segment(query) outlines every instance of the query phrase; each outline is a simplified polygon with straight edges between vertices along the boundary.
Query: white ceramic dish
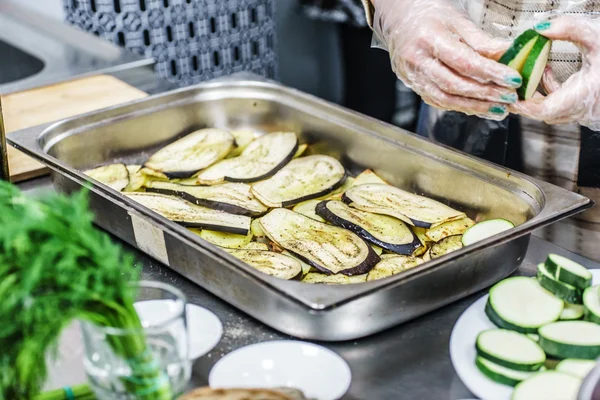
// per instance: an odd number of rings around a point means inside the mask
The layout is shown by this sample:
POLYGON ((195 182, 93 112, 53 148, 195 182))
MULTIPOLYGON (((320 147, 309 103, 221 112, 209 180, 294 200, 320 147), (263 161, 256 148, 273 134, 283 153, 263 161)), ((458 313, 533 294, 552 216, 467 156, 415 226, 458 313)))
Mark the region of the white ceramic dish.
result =
POLYGON ((211 371, 209 377, 209 385, 214 388, 259 388, 292 387, 303 391, 307 397, 319 400, 333 400, 340 399, 349 389, 351 382, 351 372, 347 363, 338 355, 329 349, 310 343, 298 341, 270 341, 246 346, 230 353, 217 362, 211 371))
MULTIPOLYGON (((193 304, 187 304, 186 308, 187 326, 189 342, 189 359, 194 360, 208 353, 217 345, 221 338, 222 334, 222 324, 216 315, 209 310, 193 304)), ((173 312, 172 308, 176 306, 174 301, 166 300, 148 300, 146 301, 136 302, 134 306, 143 323, 158 323, 165 320, 173 312)))
MULTIPOLYGON (((496 383, 481 373, 476 366, 474 361, 476 356, 475 343, 477 335, 483 330, 497 328, 487 317, 484 310, 489 295, 485 295, 470 306, 458 319, 453 329, 450 339, 450 355, 453 366, 457 374, 468 389, 482 400, 509 400, 513 391, 512 387, 496 383)), ((592 272, 594 285, 600 284, 600 270, 589 270, 592 272)))

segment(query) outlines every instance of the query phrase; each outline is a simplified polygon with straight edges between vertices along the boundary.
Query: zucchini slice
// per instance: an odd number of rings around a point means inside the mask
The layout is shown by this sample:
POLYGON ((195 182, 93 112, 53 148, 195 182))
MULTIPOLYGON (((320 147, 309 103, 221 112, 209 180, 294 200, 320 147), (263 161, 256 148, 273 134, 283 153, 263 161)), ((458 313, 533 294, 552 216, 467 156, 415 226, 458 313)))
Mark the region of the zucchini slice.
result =
POLYGON ((466 230, 475 225, 475 222, 471 219, 467 217, 459 220, 448 222, 433 228, 426 231, 425 235, 429 241, 437 242, 449 236, 462 235, 466 230))
POLYGON ((312 155, 293 160, 269 179, 257 183, 252 186, 252 192, 260 201, 270 207, 288 207, 310 199, 321 197, 331 192, 343 184, 346 175, 345 170, 341 163, 333 157, 322 155, 312 155))
POLYGON ((546 355, 540 346, 524 334, 504 329, 492 329, 481 332, 476 339, 476 349, 479 356, 501 366, 515 370, 522 371, 537 371, 543 366, 546 360, 546 355))
POLYGON ((312 199, 299 203, 293 207, 293 211, 318 221, 321 222, 325 222, 325 220, 315 212, 316 207, 322 200, 312 199))
POLYGON ((543 350, 549 355, 559 358, 573 358, 594 360, 600 356, 600 325, 585 321, 559 321, 542 326, 538 331, 540 338, 539 343, 543 350))
POLYGON ((530 29, 525 31, 515 39, 507 51, 503 54, 499 60, 499 63, 506 65, 520 72, 525 64, 528 56, 532 50, 537 40, 540 35, 534 30, 530 29))
POLYGON ((513 386, 517 385, 518 383, 531 377, 536 372, 529 372, 510 369, 498 364, 494 363, 491 361, 482 357, 476 357, 476 365, 482 373, 495 382, 506 385, 513 386))
POLYGON ((220 247, 231 249, 236 249, 243 248, 249 244, 252 240, 253 236, 251 232, 246 235, 242 235, 216 231, 205 229, 200 231, 196 229, 189 229, 191 230, 205 240, 220 247))
POLYGON ((255 217, 263 215, 268 211, 268 208, 255 198, 251 192, 251 186, 243 183, 228 183, 212 186, 194 186, 184 185, 168 182, 153 181, 148 183, 146 187, 146 191, 179 197, 187 201, 197 205, 234 214, 255 217))
POLYGON ((462 236, 460 235, 455 235, 453 236, 449 236, 434 244, 432 246, 429 252, 431 259, 435 259, 443 256, 449 253, 459 250, 463 247, 462 240, 461 242, 462 236))
POLYGON ((404 222, 398 219, 384 215, 375 214, 363 211, 350 207, 341 201, 332 200, 319 203, 316 208, 316 213, 327 221, 334 225, 350 230, 369 242, 391 252, 406 255, 412 255, 417 248, 421 247, 421 243, 418 238, 404 222))
POLYGON ((467 216, 463 213, 453 209, 437 201, 411 193, 387 184, 364 184, 349 189, 343 196, 342 200, 354 208, 378 214, 388 215, 402 220, 410 225, 429 229, 447 222, 461 219, 467 216))
POLYGON ((563 372, 579 378, 584 379, 591 371, 596 365, 596 362, 592 360, 572 359, 565 359, 558 363, 556 367, 556 371, 563 372))
POLYGON ((559 318, 561 320, 578 320, 582 318, 584 314, 584 307, 583 305, 567 303, 565 302, 563 310, 559 318))
POLYGON ((583 296, 583 302, 585 310, 585 320, 599 324, 600 324, 600 285, 595 285, 597 286, 590 287, 585 290, 583 296))
POLYGON ((546 269, 553 278, 563 283, 571 285, 579 289, 583 290, 590 286, 592 281, 592 275, 590 271, 580 264, 573 261, 565 257, 555 254, 550 254, 547 258, 545 263, 546 269))
POLYGON ((292 159, 298 148, 298 137, 292 132, 279 132, 275 133, 266 134, 251 142, 238 157, 223 160, 202 171, 198 176, 198 183, 211 185, 226 181, 233 182, 254 182, 266 179, 274 174, 283 167, 292 159))
POLYGON ((284 208, 279 208, 271 211, 259 220, 263 230, 271 240, 310 265, 325 274, 333 274, 356 275, 367 273, 380 261, 380 257, 376 254, 370 245, 357 235, 345 229, 323 223, 284 208))
POLYGON ((353 186, 359 186, 365 184, 388 184, 386 182, 370 169, 366 169, 356 177, 353 183, 353 186))
POLYGON ((303 277, 302 281, 303 283, 316 284, 339 285, 354 284, 366 282, 366 274, 351 276, 340 274, 327 275, 325 274, 314 272, 309 272, 303 277))
POLYGON ((528 100, 535 94, 541 80, 548 61, 552 42, 544 36, 538 35, 536 42, 529 53, 523 67, 520 71, 523 79, 523 83, 517 90, 517 94, 521 100, 528 100))
POLYGON ((485 310, 486 314, 495 325, 501 328, 512 330, 522 333, 536 333, 539 327, 558 320, 563 309, 563 301, 555 297, 541 286, 537 281, 528 277, 512 277, 499 282, 490 289, 488 301, 485 310))
POLYGON ((507 230, 514 228, 514 224, 508 220, 502 219, 493 219, 491 220, 483 221, 476 224, 471 227, 464 232, 462 239, 464 246, 467 246, 495 235, 507 230))
POLYGON ((511 400, 576 400, 582 380, 566 373, 555 371, 545 371, 536 374, 525 380, 517 384, 511 396, 511 400))
POLYGON ((90 170, 84 171, 84 174, 98 181, 115 190, 120 191, 124 190, 128 186, 130 181, 128 169, 125 164, 118 163, 105 166, 98 167, 90 170))
POLYGON ((236 215, 195 205, 178 198, 159 194, 134 192, 132 193, 125 193, 126 196, 168 219, 172 221, 187 227, 208 229, 244 235, 248 234, 250 228, 251 218, 244 216, 236 215))
POLYGON ((366 280, 368 281, 372 281, 392 276, 417 266, 423 263, 423 261, 415 257, 400 255, 388 255, 386 256, 382 256, 382 260, 378 263, 375 266, 367 275, 366 280))
POLYGON ((234 138, 229 132, 218 129, 202 129, 191 133, 181 138, 162 148, 151 156, 143 166, 164 174, 170 179, 175 178, 187 178, 192 176, 198 172, 221 160, 233 149, 234 143, 234 138))
POLYGON ((568 303, 577 304, 582 304, 582 291, 571 285, 557 281, 547 270, 545 264, 538 264, 537 271, 537 279, 541 286, 552 293, 552 294, 568 303))
POLYGON ((230 250, 229 253, 254 268, 268 275, 278 278, 286 280, 300 279, 302 275, 302 267, 299 261, 284 254, 267 251, 240 249, 236 250, 230 250))
POLYGON ((129 182, 127 186, 123 191, 134 192, 140 190, 146 183, 146 176, 140 171, 142 167, 139 165, 128 165, 127 168, 129 175, 129 182))

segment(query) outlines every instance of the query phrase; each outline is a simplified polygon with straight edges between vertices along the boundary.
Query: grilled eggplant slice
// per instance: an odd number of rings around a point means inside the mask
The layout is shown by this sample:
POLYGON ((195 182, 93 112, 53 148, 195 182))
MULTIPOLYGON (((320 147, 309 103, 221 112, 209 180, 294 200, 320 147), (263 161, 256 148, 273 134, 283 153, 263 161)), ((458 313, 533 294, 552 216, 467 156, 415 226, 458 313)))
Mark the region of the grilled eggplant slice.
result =
POLYGON ((226 158, 231 158, 239 156, 246 148, 250 143, 260 136, 259 133, 251 130, 243 129, 238 130, 234 130, 230 131, 235 140, 236 147, 228 154, 226 158))
POLYGON ((321 203, 321 200, 317 200, 313 199, 314 200, 309 200, 299 203, 293 207, 293 211, 294 211, 308 217, 321 222, 326 222, 321 216, 317 215, 315 209, 318 204, 321 203))
POLYGON ((474 225, 476 225, 474 221, 467 217, 456 221, 451 221, 435 227, 426 231, 425 235, 429 240, 434 242, 438 242, 446 237, 456 235, 461 235, 469 228, 474 225))
POLYGON ((164 147, 152 155, 143 166, 164 174, 169 178, 187 178, 221 160, 233 149, 234 143, 234 138, 229 132, 218 129, 201 129, 187 135, 164 147))
POLYGON ((265 206, 252 195, 250 185, 242 183, 228 183, 212 186, 191 186, 178 184, 167 182, 154 181, 149 183, 146 188, 147 192, 159 193, 179 197, 197 205, 239 215, 243 215, 253 217, 257 217, 265 214, 269 209, 265 206))
POLYGON ((388 184, 370 169, 366 169, 356 177, 353 186, 359 186, 365 184, 388 184))
POLYGON ((187 227, 208 229, 225 232, 247 235, 250 229, 251 217, 236 215, 195 205, 184 200, 175 197, 152 193, 135 193, 125 193, 126 196, 168 219, 172 221, 187 227))
POLYGON ((302 156, 304 154, 308 147, 308 144, 300 144, 293 158, 298 158, 302 156))
POLYGON ((250 250, 254 250, 269 251, 269 248, 267 244, 259 242, 251 242, 246 245, 240 248, 250 250))
POLYGON ((128 165, 127 168, 129 175, 129 183, 123 191, 134 192, 140 190, 146 183, 146 176, 140 171, 142 167, 139 165, 128 165))
POLYGON ((343 195, 345 191, 352 187, 355 180, 355 178, 347 176, 343 184, 339 187, 327 195, 320 198, 322 200, 341 200, 343 195))
POLYGON ((286 207, 297 204, 303 201, 324 196, 342 185, 346 176, 344 168, 339 161, 330 156, 314 155, 293 160, 286 166, 269 179, 253 184, 252 191, 260 201, 270 207, 286 207))
POLYGON ((387 184, 364 184, 350 189, 343 195, 343 201, 353 207, 370 212, 387 215, 400 219, 410 225, 429 229, 447 222, 465 218, 465 214, 437 201, 411 193, 387 184))
POLYGON ((115 190, 120 191, 124 190, 129 184, 129 173, 125 164, 118 163, 95 168, 95 169, 85 171, 83 173, 115 190))
POLYGON ((202 238, 207 241, 220 247, 231 249, 235 249, 244 248, 252 241, 253 237, 251 232, 246 235, 242 235, 216 231, 204 229, 202 230, 190 228, 189 230, 195 233, 202 238))
POLYGON ((340 274, 328 275, 316 272, 308 272, 302 279, 302 283, 316 284, 339 285, 354 284, 366 282, 367 278, 367 274, 364 274, 352 276, 348 276, 340 274))
POLYGON ((251 231, 254 236, 258 238, 265 237, 266 237, 266 234, 262 228, 260 224, 260 220, 258 219, 254 219, 251 223, 251 231))
POLYGON ((230 254, 265 274, 286 280, 300 279, 302 275, 302 264, 296 259, 280 253, 276 253, 269 251, 242 249, 236 250, 228 250, 230 254))
POLYGON ((369 244, 354 233, 345 229, 319 222, 290 210, 282 208, 278 208, 271 211, 259 220, 264 231, 271 240, 310 265, 325 274, 334 274, 355 275, 367 273, 380 259, 369 244))
POLYGON ((367 275, 366 281, 371 281, 386 278, 415 267, 423 263, 423 260, 414 257, 399 255, 388 255, 382 257, 382 259, 367 275))
POLYGON ((287 164, 292 159, 298 148, 298 137, 292 132, 279 132, 264 135, 250 143, 242 153, 237 157, 221 161, 201 172, 198 176, 198 184, 217 184, 225 181, 236 182, 254 182, 266 179, 273 175, 287 164))
POLYGON ((429 252, 431 259, 439 258, 444 255, 458 250, 463 247, 462 240, 462 235, 452 235, 454 236, 449 236, 434 244, 431 248, 429 252))
POLYGON ((340 201, 324 201, 318 204, 316 208, 316 213, 324 219, 334 225, 350 230, 369 242, 391 252, 406 255, 412 255, 417 248, 421 247, 421 242, 408 226, 402 220, 385 215, 375 214, 353 208, 340 201))

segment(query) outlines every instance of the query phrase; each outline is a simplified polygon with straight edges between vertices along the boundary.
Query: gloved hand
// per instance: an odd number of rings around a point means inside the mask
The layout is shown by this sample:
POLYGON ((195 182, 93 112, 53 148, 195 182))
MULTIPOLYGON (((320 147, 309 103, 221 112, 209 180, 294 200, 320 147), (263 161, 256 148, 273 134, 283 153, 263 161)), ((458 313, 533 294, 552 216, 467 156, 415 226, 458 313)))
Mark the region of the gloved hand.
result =
POLYGON ((522 79, 514 69, 496 62, 511 43, 492 38, 477 27, 455 0, 371 0, 375 9, 373 28, 379 40, 385 43, 391 57, 393 70, 404 83, 422 97, 425 102, 436 107, 497 120, 505 119, 507 112, 507 103, 517 102, 517 95, 515 89, 521 85, 522 79))
POLYGON ((543 76, 542 85, 548 94, 546 97, 538 94, 528 101, 519 102, 511 106, 511 111, 534 119, 541 120, 549 124, 562 124, 576 122, 593 130, 600 130, 600 45, 597 41, 600 36, 600 20, 589 19, 584 17, 564 17, 540 23, 535 28, 540 33, 553 40, 569 41, 575 43, 579 48, 582 54, 582 69, 570 77, 561 85, 553 77, 551 69, 547 68, 543 76))

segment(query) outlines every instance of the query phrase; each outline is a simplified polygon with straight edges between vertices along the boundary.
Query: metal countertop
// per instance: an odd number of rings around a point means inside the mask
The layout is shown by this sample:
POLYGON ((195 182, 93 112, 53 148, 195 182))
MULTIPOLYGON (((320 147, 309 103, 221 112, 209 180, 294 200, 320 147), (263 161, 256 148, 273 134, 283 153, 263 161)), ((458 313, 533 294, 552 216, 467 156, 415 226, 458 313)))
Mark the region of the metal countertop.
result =
MULTIPOLYGON (((483 291, 414 320, 376 335, 354 341, 335 343, 320 343, 341 355, 350 365, 352 372, 352 386, 344 399, 355 400, 394 399, 427 400, 455 400, 473 397, 457 376, 451 364, 448 347, 450 334, 455 322, 464 310, 486 292, 483 291)), ((206 386, 211 368, 221 357, 234 350, 249 344, 265 341, 290 338, 247 316, 156 261, 131 248, 143 267, 143 279, 165 282, 177 287, 185 293, 189 302, 207 308, 216 314, 224 325, 223 337, 215 349, 195 362, 190 387, 206 386)), ((533 275, 537 264, 544 259, 548 253, 558 253, 571 258, 590 268, 600 268, 599 264, 586 259, 536 237, 532 237, 527 255, 517 274, 533 275)), ((21 189, 29 193, 53 189, 48 177, 20 184, 21 189)), ((61 375, 71 375, 79 372, 61 370, 61 375)))

